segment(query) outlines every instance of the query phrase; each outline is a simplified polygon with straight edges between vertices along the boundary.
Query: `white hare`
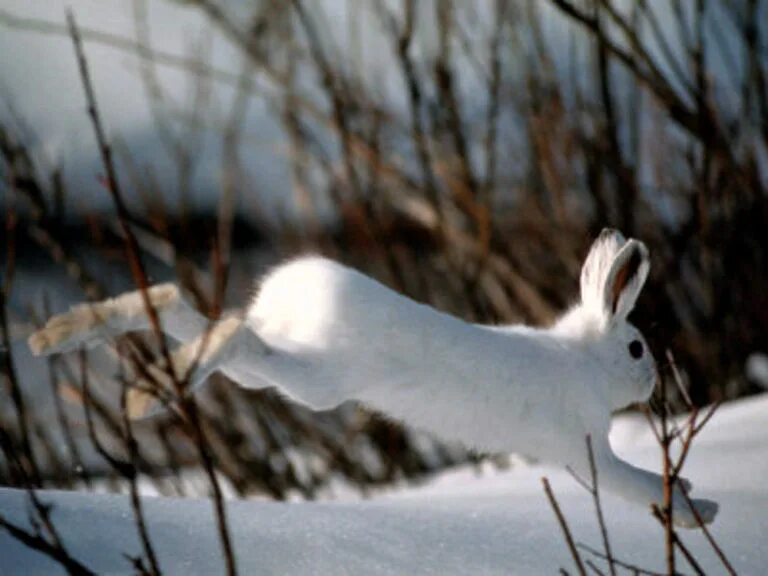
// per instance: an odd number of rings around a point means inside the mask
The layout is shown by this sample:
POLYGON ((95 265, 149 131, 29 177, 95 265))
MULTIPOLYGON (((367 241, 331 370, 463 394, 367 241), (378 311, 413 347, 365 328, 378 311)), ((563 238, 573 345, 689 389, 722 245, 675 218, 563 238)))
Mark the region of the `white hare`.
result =
MULTIPOLYGON (((484 451, 522 453, 567 466, 589 477, 585 437, 591 436, 601 487, 646 506, 662 503, 662 479, 657 475, 635 467, 615 456, 608 441, 611 411, 649 398, 657 377, 655 362, 641 333, 627 321, 647 276, 650 264, 645 244, 605 229, 593 244, 581 271, 581 300, 549 328, 473 325, 406 298, 356 271, 321 257, 304 257, 279 266, 267 275, 244 317, 224 319, 207 332, 207 320, 182 300, 177 288, 169 284, 153 287, 148 291, 166 333, 185 343, 171 354, 177 375, 196 363, 191 386, 200 384, 217 369, 245 387, 274 386, 291 398, 315 409, 329 408, 353 398, 393 418, 484 451)), ((70 313, 54 317, 28 341, 35 354, 50 354, 98 344, 117 334, 149 327, 140 293, 134 292, 113 300, 75 307, 70 313)), ((674 518, 681 527, 698 525, 681 491, 691 487, 684 482, 673 495, 674 518)), ((704 522, 712 521, 718 504, 706 500, 692 501, 704 522)), ((133 397, 133 413, 142 414, 145 404, 140 394, 133 397)))

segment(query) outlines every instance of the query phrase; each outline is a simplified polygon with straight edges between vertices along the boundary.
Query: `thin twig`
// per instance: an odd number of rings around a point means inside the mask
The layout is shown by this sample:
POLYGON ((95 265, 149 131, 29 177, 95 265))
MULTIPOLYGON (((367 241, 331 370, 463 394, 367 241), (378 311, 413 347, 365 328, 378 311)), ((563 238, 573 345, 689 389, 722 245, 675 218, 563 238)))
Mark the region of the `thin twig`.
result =
POLYGON ((729 575, 734 576, 737 574, 731 563, 720 546, 714 538, 702 518, 689 495, 683 490, 683 496, 686 502, 697 521, 699 527, 702 531, 711 547, 722 563, 729 575))
POLYGON ((149 565, 148 572, 153 576, 159 576, 162 572, 149 534, 138 485, 138 462, 139 448, 133 430, 126 406, 128 385, 122 377, 120 378, 121 386, 120 405, 123 418, 123 426, 125 433, 125 442, 130 464, 135 473, 129 478, 130 498, 135 521, 144 553, 149 565))
MULTIPOLYGON (((683 555, 693 570, 700 576, 704 576, 704 571, 696 560, 693 555, 684 544, 677 533, 674 529, 670 532, 673 544, 683 555)), ((657 504, 653 504, 651 508, 653 516, 666 528, 671 522, 671 521, 657 504)), ((674 574, 677 572, 673 571, 669 574, 674 574)))
POLYGON ((237 572, 233 548, 226 517, 226 510, 212 457, 208 448, 197 407, 193 399, 184 395, 185 383, 179 380, 175 372, 168 347, 161 328, 159 315, 149 296, 147 275, 140 257, 139 247, 130 225, 130 215, 124 202, 112 157, 112 152, 106 137, 98 111, 95 94, 92 85, 88 66, 73 13, 68 10, 67 15, 68 26, 75 50, 79 69, 87 103, 87 107, 98 145, 107 174, 107 187, 117 211, 120 224, 124 234, 126 253, 134 279, 139 287, 146 312, 153 330, 182 406, 189 419, 190 426, 194 441, 213 491, 213 500, 217 523, 227 574, 231 576, 235 576, 237 572))
POLYGON ((550 485, 549 480, 545 477, 541 479, 546 494, 552 508, 555 513, 562 530, 571 554, 580 576, 586 576, 586 571, 580 555, 576 547, 566 520, 558 504, 550 485))
MULTIPOLYGON (((648 576, 666 576, 662 573, 651 571, 618 559, 614 558, 613 561, 615 565, 637 574, 648 576)), ((584 550, 597 557, 607 561, 608 560, 605 554, 583 543, 578 543, 577 547, 584 550)))
POLYGON ((51 543, 39 534, 35 534, 24 529, 12 523, 0 514, 0 528, 4 529, 14 538, 31 549, 39 551, 57 562, 72 576, 96 576, 96 573, 92 571, 83 564, 69 555, 66 550, 51 543))
POLYGON ((592 479, 591 492, 595 506, 597 516, 606 557, 609 565, 609 569, 612 576, 616 576, 616 572, 608 534, 603 514, 600 500, 599 489, 598 474, 594 456, 591 435, 587 435, 586 439, 588 452, 590 471, 592 479))
MULTIPOLYGON (((0 354, 5 385, 10 394, 16 417, 21 438, 26 477, 36 486, 40 486, 41 482, 40 470, 37 464, 32 444, 30 432, 30 414, 18 379, 18 375, 12 353, 10 329, 7 314, 9 301, 15 273, 16 251, 15 235, 16 229, 16 213, 12 200, 7 209, 5 224, 6 259, 0 291, 0 354)), ((9 166, 11 189, 15 188, 15 178, 13 167, 9 166)))
POLYGON ((604 574, 595 564, 595 563, 590 560, 585 560, 585 562, 586 566, 592 570, 597 576, 604 576, 604 574))
MULTIPOLYGON (((674 484, 673 471, 670 453, 671 444, 673 439, 669 434, 668 419, 666 379, 661 378, 659 382, 663 404, 660 415, 660 442, 662 458, 663 503, 658 517, 664 527, 665 545, 665 559, 668 573, 673 576, 676 572, 676 561, 674 552, 676 536, 674 526, 673 513, 673 494, 674 484)), ((657 505, 653 504, 651 509, 656 511, 657 505)))

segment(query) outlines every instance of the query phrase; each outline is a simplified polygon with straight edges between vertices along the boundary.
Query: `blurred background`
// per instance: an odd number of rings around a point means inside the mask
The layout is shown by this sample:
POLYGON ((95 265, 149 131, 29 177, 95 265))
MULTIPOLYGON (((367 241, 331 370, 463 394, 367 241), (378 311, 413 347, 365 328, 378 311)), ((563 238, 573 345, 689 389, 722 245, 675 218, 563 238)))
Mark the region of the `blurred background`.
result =
MULTIPOLYGON (((0 200, 4 216, 2 251, 2 358, 0 483, 123 491, 123 475, 104 453, 124 458, 132 450, 121 415, 118 354, 111 348, 47 360, 31 358, 24 339, 49 316, 77 302, 100 299, 136 287, 89 116, 64 12, 68 5, 75 15, 132 225, 151 282, 173 280, 210 318, 247 304, 259 276, 273 264, 300 253, 321 253, 354 266, 411 297, 474 322, 549 324, 577 298, 579 267, 593 237, 606 225, 647 242, 652 256, 651 276, 632 319, 647 336, 667 378, 672 356, 696 405, 756 393, 768 378, 768 2, 759 0, 487 0, 476 2, 441 0, 59 0, 42 3, 0 0, 0 200)), ((476 454, 381 419, 350 403, 326 413, 312 413, 270 392, 241 390, 219 375, 199 394, 202 423, 226 497, 315 498, 412 481, 456 463, 511 465, 507 457, 476 454)), ((172 413, 132 426, 139 447, 130 462, 141 472, 143 492, 184 495, 207 493, 192 442, 172 413)))

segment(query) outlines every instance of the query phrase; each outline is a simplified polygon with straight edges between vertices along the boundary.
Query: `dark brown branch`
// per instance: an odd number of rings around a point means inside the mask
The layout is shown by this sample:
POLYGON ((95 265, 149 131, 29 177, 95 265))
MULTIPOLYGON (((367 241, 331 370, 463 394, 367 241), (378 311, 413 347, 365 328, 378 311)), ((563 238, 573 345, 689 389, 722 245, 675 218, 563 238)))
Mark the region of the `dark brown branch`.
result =
POLYGON ((56 416, 74 469, 87 486, 90 486, 90 474, 84 465, 81 454, 72 432, 72 427, 65 411, 61 396, 61 389, 58 372, 56 368, 56 361, 55 357, 48 357, 47 363, 49 378, 56 416))
MULTIPOLYGON (((708 146, 714 148, 730 162, 732 158, 731 150, 720 127, 716 125, 711 115, 707 115, 706 123, 702 125, 702 118, 698 111, 690 107, 675 91, 653 62, 646 50, 638 41, 634 42, 632 32, 629 38, 639 55, 635 56, 608 38, 601 30, 596 18, 585 13, 569 0, 551 0, 552 4, 564 14, 596 35, 600 35, 609 54, 614 57, 632 73, 640 84, 647 86, 664 105, 670 117, 688 132, 708 146)), ((631 32, 631 27, 621 19, 617 24, 631 32)))
MULTIPOLYGON (((106 187, 111 196, 117 212, 125 239, 125 245, 126 253, 134 280, 140 288, 144 305, 155 334, 162 334, 158 313, 148 296, 147 289, 148 285, 147 276, 142 262, 138 244, 129 223, 131 219, 130 214, 125 204, 113 160, 112 150, 105 133, 98 110, 96 99, 91 80, 90 73, 73 13, 68 10, 67 15, 68 26, 74 46, 87 105, 87 111, 90 118, 103 164, 106 171, 106 187)), ((170 366, 167 344, 163 338, 158 338, 163 355, 170 366)))
POLYGON ((558 504, 547 478, 542 478, 542 483, 547 497, 559 523, 570 552, 578 571, 581 576, 586 576, 586 572, 580 555, 576 547, 566 520, 558 504))
POLYGON ((673 465, 671 459, 670 451, 673 438, 669 433, 668 422, 668 411, 666 403, 667 396, 666 379, 661 377, 660 382, 661 397, 663 403, 660 415, 660 442, 662 461, 662 478, 663 502, 660 508, 655 504, 652 505, 652 511, 664 528, 665 558, 668 573, 673 576, 676 572, 675 545, 676 535, 674 525, 672 500, 675 481, 673 474, 673 465))
MULTIPOLYGON (((627 562, 623 561, 619 559, 613 558, 613 563, 617 566, 625 569, 637 575, 652 576, 669 576, 662 573, 648 570, 627 562)), ((577 547, 597 557, 607 561, 608 559, 605 554, 583 543, 578 543, 577 547)))
MULTIPOLYGON (((666 36, 665 36, 655 12, 654 7, 655 3, 642 0, 638 4, 641 12, 650 25, 651 31, 660 49, 662 54, 680 83, 690 94, 694 94, 694 89, 689 79, 686 75, 681 64, 676 57, 666 36)), ((638 37, 638 33, 636 30, 633 35, 638 37)))
POLYGON ((127 393, 128 387, 125 381, 121 376, 120 381, 121 385, 120 406, 123 419, 124 439, 129 459, 128 464, 136 472, 129 477, 130 500, 135 522, 145 557, 149 563, 148 573, 154 576, 158 576, 162 573, 159 564, 148 530, 138 485, 138 472, 139 448, 133 430, 126 406, 127 393))
POLYGON ((41 501, 27 477, 18 453, 10 443, 5 431, 0 425, 0 447, 11 470, 20 479, 20 483, 25 486, 30 505, 28 511, 30 524, 33 531, 29 532, 8 521, 4 516, 0 513, 0 528, 5 529, 10 535, 31 548, 42 552, 61 564, 68 572, 80 576, 93 573, 70 556, 65 547, 51 517, 53 506, 41 501))
POLYGON ((41 535, 30 532, 10 522, 0 514, 0 527, 7 531, 12 537, 31 549, 36 550, 51 558, 58 563, 72 576, 96 576, 96 573, 87 568, 85 565, 73 558, 63 547, 50 542, 41 535))
MULTIPOLYGON (((693 555, 684 544, 675 530, 670 531, 672 532, 668 532, 671 536, 673 546, 677 548, 683 555, 688 563, 697 575, 704 576, 705 573, 693 555)), ((652 507, 653 516, 658 520, 661 525, 665 527, 671 523, 671 519, 664 513, 660 507, 654 504, 652 507)), ((676 574, 675 570, 668 572, 671 574, 676 574)))
MULTIPOLYGON (((11 338, 7 314, 7 307, 14 276, 15 266, 15 242, 16 214, 11 203, 6 216, 5 229, 7 257, 3 280, 0 289, 0 355, 2 359, 3 374, 6 389, 9 391, 14 408, 21 438, 25 475, 34 486, 40 486, 41 478, 33 449, 30 432, 30 416, 25 399, 18 380, 18 375, 12 353, 11 338)), ((15 186, 13 170, 11 168, 11 189, 15 186)))
POLYGON ((148 280, 141 258, 138 244, 129 223, 131 219, 123 198, 112 157, 112 153, 101 122, 92 85, 88 66, 75 20, 72 11, 67 11, 68 26, 75 50, 82 82, 86 97, 88 113, 91 119, 97 142, 107 174, 107 187, 116 208, 121 227, 124 233, 126 253, 134 279, 141 292, 144 308, 166 364, 176 392, 180 399, 182 408, 189 419, 191 433, 213 491, 213 501, 226 569, 229 576, 235 576, 237 572, 233 548, 226 517, 226 511, 220 485, 215 473, 215 467, 205 439, 199 414, 194 399, 185 396, 185 382, 180 381, 174 370, 166 340, 163 335, 158 314, 148 295, 148 280))
POLYGON ((683 491, 683 496, 687 503, 705 537, 713 550, 720 560, 726 570, 730 576, 736 576, 736 571, 719 544, 717 542, 704 522, 690 497, 687 492, 683 491))
POLYGON ((591 436, 589 434, 586 440, 587 444, 590 472, 592 480, 591 491, 595 507, 606 557, 609 565, 609 569, 612 576, 616 576, 615 566, 601 505, 599 491, 598 471, 595 462, 591 436))

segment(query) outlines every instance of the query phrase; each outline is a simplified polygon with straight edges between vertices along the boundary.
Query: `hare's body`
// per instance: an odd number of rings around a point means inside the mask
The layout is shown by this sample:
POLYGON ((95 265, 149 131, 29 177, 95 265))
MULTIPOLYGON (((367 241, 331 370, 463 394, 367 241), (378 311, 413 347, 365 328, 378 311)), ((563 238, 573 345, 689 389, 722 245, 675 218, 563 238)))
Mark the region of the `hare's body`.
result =
MULTIPOLYGON (((648 274, 648 252, 640 241, 626 240, 617 232, 606 229, 594 243, 581 272, 581 301, 549 329, 520 326, 491 327, 470 324, 400 295, 356 271, 326 259, 311 257, 292 261, 268 273, 243 319, 229 317, 207 330, 205 318, 185 303, 174 286, 154 286, 146 294, 159 314, 164 332, 186 343, 172 353, 173 371, 179 376, 191 370, 191 386, 201 384, 211 372, 219 370, 246 387, 274 386, 286 395, 317 410, 355 399, 393 418, 486 452, 516 451, 571 467, 585 477, 589 472, 585 439, 590 436, 603 487, 647 506, 662 501, 662 482, 659 476, 634 467, 613 455, 608 439, 611 411, 648 398, 656 378, 655 364, 640 333, 627 320, 648 274)), ((29 344, 36 353, 54 353, 100 342, 107 337, 148 326, 142 310, 142 294, 136 293, 76 309, 51 319, 44 329, 32 336, 29 344)), ((673 498, 676 522, 689 527, 697 523, 678 486, 673 498)), ((136 391, 128 407, 135 414, 143 413, 150 395, 136 391)), ((718 506, 705 500, 694 501, 704 521, 713 519, 718 506)), ((164 371, 154 366, 148 368, 162 383, 164 371)))
POLYGON ((299 259, 277 269, 266 278, 246 317, 246 323, 274 352, 278 364, 282 355, 289 355, 304 369, 291 373, 272 367, 269 360, 251 365, 255 375, 273 383, 290 396, 317 409, 331 407, 354 398, 390 416, 432 432, 441 437, 456 440, 486 451, 524 451, 534 445, 543 458, 559 460, 576 446, 565 444, 561 429, 553 433, 553 421, 568 427, 581 452, 586 433, 604 432, 609 422, 606 417, 595 419, 596 414, 610 414, 610 407, 602 405, 599 383, 579 381, 574 375, 583 374, 588 356, 574 353, 571 343, 548 332, 525 327, 498 329, 470 324, 402 296, 358 272, 323 258, 299 259), (593 398, 583 405, 596 407, 592 415, 563 409, 573 395, 593 398))

